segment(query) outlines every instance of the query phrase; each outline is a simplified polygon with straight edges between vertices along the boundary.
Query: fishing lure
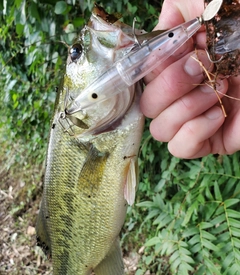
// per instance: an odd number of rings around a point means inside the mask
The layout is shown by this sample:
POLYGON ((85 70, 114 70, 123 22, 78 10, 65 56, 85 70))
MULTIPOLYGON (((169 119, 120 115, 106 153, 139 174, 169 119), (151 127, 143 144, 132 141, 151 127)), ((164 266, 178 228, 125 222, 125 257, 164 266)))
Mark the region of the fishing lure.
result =
POLYGON ((136 45, 134 50, 117 62, 91 84, 83 91, 80 91, 78 96, 69 104, 65 111, 69 115, 85 109, 94 104, 102 101, 121 92, 141 79, 151 71, 165 61, 169 57, 197 32, 205 21, 211 20, 216 14, 221 6, 223 0, 213 0, 205 9, 202 16, 196 18, 184 23, 153 38, 140 45, 136 45))

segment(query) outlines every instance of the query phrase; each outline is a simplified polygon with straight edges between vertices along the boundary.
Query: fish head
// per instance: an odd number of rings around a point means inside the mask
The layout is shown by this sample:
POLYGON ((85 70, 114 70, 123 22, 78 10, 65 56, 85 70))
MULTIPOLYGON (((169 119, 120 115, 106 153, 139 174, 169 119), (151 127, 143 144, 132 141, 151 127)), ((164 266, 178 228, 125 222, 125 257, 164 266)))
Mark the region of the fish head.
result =
MULTIPOLYGON (((84 89, 98 77, 102 74, 115 62, 131 51, 135 45, 135 38, 133 34, 133 28, 119 21, 119 15, 110 15, 102 8, 95 4, 89 23, 82 29, 80 34, 69 50, 63 86, 63 91, 61 111, 75 99, 79 96, 84 89)), ((128 91, 119 94, 101 102, 97 103, 83 111, 82 110, 68 117, 72 123, 76 125, 75 121, 79 122, 75 131, 78 134, 94 134, 114 128, 132 105, 135 95, 135 87, 129 87, 128 91), (84 127, 79 127, 80 124, 84 127)), ((135 30, 136 35, 146 32, 135 30)))

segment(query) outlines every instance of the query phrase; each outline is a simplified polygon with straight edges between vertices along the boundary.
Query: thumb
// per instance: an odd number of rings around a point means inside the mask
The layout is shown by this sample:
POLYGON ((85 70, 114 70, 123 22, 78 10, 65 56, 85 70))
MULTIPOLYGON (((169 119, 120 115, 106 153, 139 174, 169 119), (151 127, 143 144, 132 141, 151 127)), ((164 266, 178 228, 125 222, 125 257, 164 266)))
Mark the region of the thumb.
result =
POLYGON ((155 29, 170 29, 174 27, 179 24, 183 23, 185 21, 183 17, 181 12, 174 1, 164 1, 157 26, 156 25, 155 29))
POLYGON ((159 18, 159 22, 156 27, 158 29, 169 29, 174 27, 182 23, 190 20, 196 17, 201 15, 204 9, 204 5, 202 1, 182 0, 165 0, 163 4, 161 13, 159 18))

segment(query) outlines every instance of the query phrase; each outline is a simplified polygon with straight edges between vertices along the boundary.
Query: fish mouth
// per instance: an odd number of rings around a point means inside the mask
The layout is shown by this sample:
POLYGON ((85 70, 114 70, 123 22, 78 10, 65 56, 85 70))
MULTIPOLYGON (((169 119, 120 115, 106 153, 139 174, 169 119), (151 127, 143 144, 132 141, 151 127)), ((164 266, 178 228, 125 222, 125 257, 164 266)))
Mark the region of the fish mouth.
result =
MULTIPOLYGON (((96 109, 101 108, 101 103, 100 106, 92 106, 83 111, 79 111, 73 114, 68 114, 67 109, 59 114, 59 121, 63 128, 67 132, 71 135, 79 136, 94 135, 99 135, 107 132, 111 132, 116 130, 122 125, 125 115, 132 106, 139 96, 134 92, 136 84, 129 88, 132 92, 124 92, 123 94, 117 95, 111 99, 111 104, 106 114, 102 116, 102 118, 89 126, 87 120, 88 117, 93 117, 96 109)), ((140 83, 136 85, 141 85, 140 83)))
MULTIPOLYGON (((83 132, 79 135, 84 135, 88 134, 97 135, 108 132, 115 131, 122 123, 123 117, 124 119, 125 114, 130 108, 135 99, 135 93, 134 95, 128 105, 127 104, 128 108, 123 109, 125 111, 120 113, 122 114, 116 117, 109 115, 109 120, 108 117, 103 117, 103 121, 106 120, 107 118, 107 124, 106 122, 102 123, 99 121, 95 124, 90 127, 88 124, 83 121, 85 119, 80 119, 77 115, 82 112, 80 111, 74 114, 68 114, 68 112, 66 108, 65 111, 60 113, 59 117, 61 121, 60 122, 60 123, 67 132, 70 133, 63 124, 63 120, 68 121, 69 128, 72 128, 72 126, 76 126, 71 130, 71 135, 75 134, 75 128, 83 130, 81 131, 83 132)), ((112 109, 116 109, 116 106, 115 108, 112 109)))

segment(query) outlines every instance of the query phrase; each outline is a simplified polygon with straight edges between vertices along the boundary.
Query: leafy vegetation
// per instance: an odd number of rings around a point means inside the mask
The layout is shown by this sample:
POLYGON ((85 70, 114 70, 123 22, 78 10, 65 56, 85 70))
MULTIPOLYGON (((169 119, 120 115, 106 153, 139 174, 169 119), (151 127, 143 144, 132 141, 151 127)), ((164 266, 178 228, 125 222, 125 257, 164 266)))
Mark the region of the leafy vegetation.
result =
MULTIPOLYGON (((67 47, 90 16, 93 1, 71 0, 66 1, 46 0, 37 1, 29 0, 5 0, 0 2, 1 23, 0 28, 0 68, 1 72, 0 81, 2 89, 0 95, 1 104, 0 115, 1 168, 0 173, 0 199, 1 203, 0 222, 11 224, 11 235, 8 230, 3 230, 4 239, 0 244, 5 254, 0 256, 0 274, 49 274, 48 262, 35 247, 35 241, 26 234, 25 226, 34 226, 41 190, 41 177, 50 120, 55 98, 55 90, 61 79, 67 54, 67 47), (30 246, 30 252, 24 256, 8 257, 8 244, 18 247, 15 242, 26 243, 25 250, 30 246)), ((139 157, 140 181, 136 205, 128 209, 127 220, 121 234, 124 253, 128 257, 131 253, 139 260, 132 273, 137 275, 150 274, 224 274, 229 275, 240 274, 240 216, 239 212, 240 200, 240 170, 239 166, 240 158, 239 152, 231 156, 210 156, 200 159, 188 161, 175 158, 169 154, 166 145, 153 140, 148 130, 149 121, 147 121, 139 157)), ((160 11, 161 1, 151 1, 103 0, 99 3, 110 12, 119 12, 123 14, 124 22, 131 25, 135 16, 141 27, 149 31, 155 26, 160 11)))
MULTIPOLYGON (((150 200, 143 200, 137 204, 145 213, 145 223, 150 222, 154 228, 147 237, 148 239, 144 246, 149 247, 142 270, 138 274, 144 274, 146 268, 151 270, 157 274, 163 265, 166 273, 166 266, 169 274, 239 274, 240 262, 239 254, 240 218, 239 210, 240 202, 240 188, 239 184, 240 176, 240 170, 239 166, 240 154, 237 153, 232 156, 208 156, 202 159, 187 161, 171 157, 167 159, 163 159, 159 162, 155 163, 158 168, 161 175, 161 180, 155 186, 155 191, 150 200)), ((160 148, 164 151, 164 147, 160 148)))

